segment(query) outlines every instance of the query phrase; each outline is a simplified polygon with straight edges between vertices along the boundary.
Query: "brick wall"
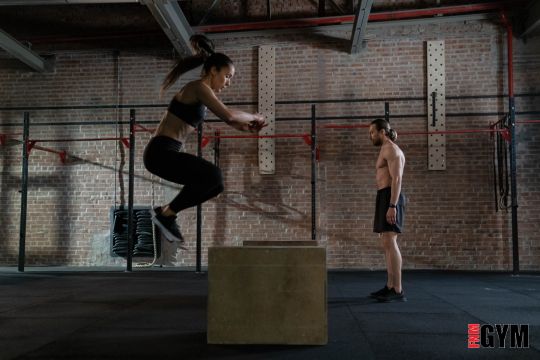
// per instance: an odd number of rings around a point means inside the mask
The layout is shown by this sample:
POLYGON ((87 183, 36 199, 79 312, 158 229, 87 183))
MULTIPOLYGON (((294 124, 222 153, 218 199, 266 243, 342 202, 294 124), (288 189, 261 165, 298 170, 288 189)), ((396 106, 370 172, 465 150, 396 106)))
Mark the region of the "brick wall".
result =
MULTIPOLYGON (((426 130, 426 101, 399 98, 426 96, 425 41, 446 40, 446 96, 506 95, 505 37, 499 28, 484 21, 465 24, 418 25, 399 27, 377 27, 370 31, 367 51, 354 55, 347 54, 348 31, 335 28, 317 34, 276 32, 272 35, 241 35, 216 39, 219 49, 232 57, 238 70, 232 85, 221 97, 226 102, 255 102, 257 98, 257 45, 272 44, 276 47, 276 100, 389 99, 393 126, 400 133, 426 130)), ((489 134, 447 135, 447 171, 427 171, 427 136, 399 136, 398 141, 407 158, 403 187, 409 199, 405 233, 400 237, 405 269, 469 269, 508 270, 512 268, 510 213, 494 210, 492 144, 489 134)), ((99 142, 53 143, 40 145, 67 151, 71 156, 66 165, 54 154, 33 149, 29 163, 29 178, 27 240, 27 265, 121 265, 122 259, 109 256, 109 207, 127 203, 127 150, 115 141, 99 142)), ((299 139, 276 139, 276 175, 259 175, 256 139, 233 140, 223 139, 220 162, 225 176, 226 191, 218 198, 204 204, 203 248, 214 245, 239 245, 244 240, 262 239, 277 240, 310 239, 310 148, 299 139)), ((2 59, 0 98, 2 107, 155 104, 156 107, 137 108, 137 120, 154 127, 174 89, 159 99, 159 84, 172 62, 169 49, 125 51, 78 51, 57 53, 55 73, 35 74, 12 62, 2 59)), ((375 193, 374 166, 378 150, 369 141, 366 129, 341 130, 320 128, 319 135, 321 158, 318 167, 318 242, 328 247, 328 267, 382 269, 384 262, 378 238, 371 232, 375 193)), ((518 125, 518 180, 521 269, 538 271, 540 183, 536 175, 540 132, 539 125, 518 125)), ((83 109, 75 110, 31 110, 31 138, 128 136, 128 127, 112 124, 77 126, 52 123, 128 121, 129 109, 83 109)), ((13 140, 0 149, 2 166, 0 226, 6 231, 0 246, 0 265, 15 265, 17 260, 20 210, 21 146, 13 140)), ((507 100, 501 96, 488 98, 446 99, 447 129, 485 128, 502 117, 495 114, 507 111, 507 100), (459 116, 460 113, 495 113, 490 116, 459 116)), ((142 166, 142 151, 150 135, 138 132, 136 146, 135 205, 168 202, 181 187, 153 177, 142 166)), ((515 42, 515 93, 540 93, 539 40, 532 39, 526 44, 515 42)), ((331 123, 364 123, 384 113, 384 100, 368 101, 317 105, 317 116, 351 116, 350 120, 320 120, 319 125, 331 123)), ((164 243, 165 263, 178 266, 192 266, 195 262, 195 209, 190 209, 180 214, 180 223, 188 242, 188 251, 179 251, 172 245, 164 243)), ((310 104, 276 105, 276 118, 310 117, 310 104)), ((22 111, 0 111, 0 132, 19 133, 22 111)), ((309 121, 278 121, 277 133, 309 133, 309 121)), ((517 111, 540 111, 538 97, 516 97, 517 111)), ((208 122, 210 132, 218 128, 228 135, 236 132, 222 123, 208 122)), ((196 70, 186 75, 175 87, 199 76, 196 70)), ((186 144, 186 151, 195 153, 196 136, 186 144)), ((213 160, 212 143, 204 151, 205 158, 213 160)), ((531 119, 538 115, 518 115, 518 119, 531 119)), ((239 108, 255 112, 256 106, 245 106, 239 108)))

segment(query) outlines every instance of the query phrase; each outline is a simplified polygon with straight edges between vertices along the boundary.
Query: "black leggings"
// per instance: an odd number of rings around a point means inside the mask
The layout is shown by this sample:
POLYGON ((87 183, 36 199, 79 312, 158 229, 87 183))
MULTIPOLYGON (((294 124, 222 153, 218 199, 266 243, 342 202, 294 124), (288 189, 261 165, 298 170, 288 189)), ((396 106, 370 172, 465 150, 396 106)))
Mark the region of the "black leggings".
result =
POLYGON ((170 209, 177 213, 182 210, 202 203, 216 196, 224 190, 222 173, 218 167, 203 159, 187 153, 180 152, 182 143, 166 136, 156 136, 151 139, 144 151, 143 159, 146 169, 153 174, 168 181, 184 185, 181 191, 169 204, 170 209))

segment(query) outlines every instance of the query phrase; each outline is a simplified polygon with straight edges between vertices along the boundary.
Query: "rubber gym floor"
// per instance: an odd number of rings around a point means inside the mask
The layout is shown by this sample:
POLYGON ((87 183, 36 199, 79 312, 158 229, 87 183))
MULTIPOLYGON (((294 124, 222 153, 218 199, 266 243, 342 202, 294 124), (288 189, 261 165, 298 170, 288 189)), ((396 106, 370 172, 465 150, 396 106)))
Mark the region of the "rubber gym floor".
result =
POLYGON ((206 337, 207 274, 165 269, 124 271, 116 269, 28 268, 23 274, 12 268, 0 268, 0 359, 258 359, 540 359, 540 274, 523 274, 515 276, 509 273, 483 272, 404 271, 404 287, 408 301, 403 303, 380 303, 366 296, 372 291, 379 289, 385 282, 385 273, 376 271, 332 271, 328 273, 328 344, 323 346, 251 345, 207 345, 206 337), (528 348, 510 346, 510 334, 505 339, 505 347, 501 347, 496 333, 485 332, 494 338, 494 347, 468 348, 468 324, 512 324, 528 326, 528 348))

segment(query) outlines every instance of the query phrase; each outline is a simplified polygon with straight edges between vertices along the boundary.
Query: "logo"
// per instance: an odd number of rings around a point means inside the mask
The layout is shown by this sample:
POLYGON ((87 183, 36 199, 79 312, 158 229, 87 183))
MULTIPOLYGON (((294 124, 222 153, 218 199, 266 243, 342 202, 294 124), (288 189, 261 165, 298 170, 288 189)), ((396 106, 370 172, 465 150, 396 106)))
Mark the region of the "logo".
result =
POLYGON ((529 348, 529 325, 515 324, 468 324, 468 337, 467 344, 469 349, 490 348, 529 348))

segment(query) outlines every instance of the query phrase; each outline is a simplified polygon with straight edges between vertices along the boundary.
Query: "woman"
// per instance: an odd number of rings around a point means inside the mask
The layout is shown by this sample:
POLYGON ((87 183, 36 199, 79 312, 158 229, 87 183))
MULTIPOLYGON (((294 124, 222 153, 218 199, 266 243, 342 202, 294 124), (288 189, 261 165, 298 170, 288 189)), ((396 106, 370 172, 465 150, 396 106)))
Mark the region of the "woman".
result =
POLYGON ((166 180, 184 185, 182 190, 169 204, 153 209, 152 219, 169 241, 184 241, 176 222, 176 214, 185 209, 202 203, 216 196, 223 191, 223 179, 220 169, 204 159, 180 151, 188 135, 194 131, 204 120, 207 108, 229 125, 241 131, 257 132, 266 125, 263 115, 230 109, 219 100, 216 95, 229 86, 235 70, 232 60, 222 53, 214 53, 212 41, 201 35, 194 35, 190 40, 197 55, 181 59, 167 75, 162 86, 162 92, 173 85, 182 74, 202 64, 203 66, 200 79, 187 83, 173 98, 153 137, 145 148, 144 155, 144 165, 148 171, 166 180))

